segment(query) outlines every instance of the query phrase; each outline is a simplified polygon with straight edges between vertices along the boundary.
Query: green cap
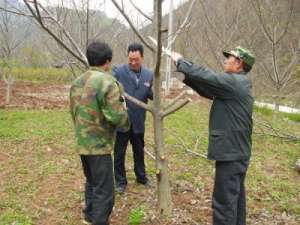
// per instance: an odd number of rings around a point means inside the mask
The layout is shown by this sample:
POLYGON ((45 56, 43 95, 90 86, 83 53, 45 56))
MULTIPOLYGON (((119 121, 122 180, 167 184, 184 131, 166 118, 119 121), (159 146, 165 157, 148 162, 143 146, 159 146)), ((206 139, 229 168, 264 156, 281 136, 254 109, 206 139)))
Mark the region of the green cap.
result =
POLYGON ((236 48, 228 52, 227 51, 223 51, 223 54, 226 58, 230 56, 231 55, 236 57, 242 60, 248 65, 252 67, 253 66, 255 62, 255 58, 253 54, 247 49, 244 48, 240 46, 237 46, 236 48))

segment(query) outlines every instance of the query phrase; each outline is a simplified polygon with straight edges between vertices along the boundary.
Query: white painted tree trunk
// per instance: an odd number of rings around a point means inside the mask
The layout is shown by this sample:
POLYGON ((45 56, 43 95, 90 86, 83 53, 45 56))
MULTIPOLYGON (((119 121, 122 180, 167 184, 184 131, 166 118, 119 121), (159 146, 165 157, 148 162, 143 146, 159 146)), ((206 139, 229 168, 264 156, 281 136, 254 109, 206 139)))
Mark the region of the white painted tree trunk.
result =
POLYGON ((6 86, 6 104, 10 104, 12 92, 12 88, 14 81, 14 79, 12 75, 10 74, 9 73, 8 78, 4 78, 4 79, 6 86))

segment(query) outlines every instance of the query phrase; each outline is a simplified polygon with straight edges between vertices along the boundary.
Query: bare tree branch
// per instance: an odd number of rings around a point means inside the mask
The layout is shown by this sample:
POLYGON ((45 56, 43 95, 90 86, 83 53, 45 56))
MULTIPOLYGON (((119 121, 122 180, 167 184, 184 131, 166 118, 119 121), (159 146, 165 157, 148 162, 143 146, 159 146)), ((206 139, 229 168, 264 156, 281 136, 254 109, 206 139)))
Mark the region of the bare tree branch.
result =
POLYGON ((143 108, 152 113, 153 112, 153 108, 152 107, 137 99, 131 96, 126 93, 124 95, 126 99, 130 100, 130 101, 139 106, 143 108))
POLYGON ((185 96, 187 93, 188 92, 184 91, 182 92, 174 99, 168 104, 164 107, 164 110, 170 108, 172 106, 185 96))
POLYGON ((145 13, 138 7, 137 6, 132 0, 129 0, 133 7, 143 16, 147 19, 152 22, 153 21, 152 18, 145 13))
POLYGON ((28 1, 24 0, 23 1, 33 16, 36 21, 54 40, 79 61, 84 64, 87 69, 89 65, 87 61, 86 57, 78 47, 73 39, 70 35, 56 19, 43 7, 42 9, 48 14, 49 18, 55 22, 62 30, 67 37, 68 39, 75 48, 78 54, 77 54, 68 46, 54 33, 45 25, 39 11, 39 6, 42 6, 35 1, 37 0, 32 1, 28 1), (34 8, 29 4, 31 3, 33 4, 34 8))
POLYGON ((274 41, 273 40, 267 29, 264 21, 263 18, 261 10, 261 6, 259 2, 259 1, 256 0, 249 0, 255 10, 256 13, 259 19, 260 23, 262 26, 264 35, 265 35, 270 42, 274 41), (256 6, 254 2, 254 1, 256 2, 256 6))
POLYGON ((196 0, 193 0, 190 5, 185 18, 181 25, 180 26, 174 34, 172 34, 172 40, 171 40, 169 45, 172 45, 175 41, 177 37, 182 31, 183 30, 188 26, 188 23, 190 19, 193 7, 194 7, 194 2, 195 4, 196 0))
POLYGON ((186 98, 188 99, 185 99, 181 101, 179 101, 174 105, 163 112, 161 116, 164 117, 165 117, 177 111, 183 107, 187 104, 192 101, 190 98, 186 98))
MULTIPOLYGON (((21 12, 11 10, 4 8, 0 6, 0 10, 7 11, 5 12, 11 13, 17 15, 24 16, 25 17, 29 17, 33 18, 33 16, 32 15, 21 12)), ((42 18, 44 19, 48 19, 50 18, 44 17, 42 18)))
POLYGON ((254 132, 255 134, 262 135, 270 136, 282 139, 289 141, 299 141, 300 139, 300 137, 293 135, 285 133, 278 129, 275 129, 269 122, 257 117, 254 117, 254 121, 256 125, 261 131, 261 133, 257 132, 254 132))
POLYGON ((125 14, 124 8, 119 5, 116 1, 117 0, 111 0, 112 2, 118 10, 123 16, 126 20, 130 26, 131 28, 138 37, 147 48, 153 52, 154 50, 153 48, 140 33, 133 24, 132 22, 126 13, 125 14))
MULTIPOLYGON (((178 143, 177 144, 182 146, 184 150, 188 153, 196 155, 201 157, 207 159, 207 155, 199 153, 195 151, 192 151, 186 144, 186 143, 180 135, 178 135, 174 129, 165 128, 171 136, 172 136, 178 141, 180 142, 178 143)), ((198 138, 195 145, 196 146, 198 142, 198 138)), ((194 149, 196 149, 195 146, 194 149)))
POLYGON ((292 13, 293 15, 294 5, 294 0, 291 0, 290 8, 289 13, 288 20, 287 18, 286 25, 285 24, 284 29, 277 39, 275 44, 278 44, 282 39, 284 37, 288 30, 289 25, 291 21, 292 13))

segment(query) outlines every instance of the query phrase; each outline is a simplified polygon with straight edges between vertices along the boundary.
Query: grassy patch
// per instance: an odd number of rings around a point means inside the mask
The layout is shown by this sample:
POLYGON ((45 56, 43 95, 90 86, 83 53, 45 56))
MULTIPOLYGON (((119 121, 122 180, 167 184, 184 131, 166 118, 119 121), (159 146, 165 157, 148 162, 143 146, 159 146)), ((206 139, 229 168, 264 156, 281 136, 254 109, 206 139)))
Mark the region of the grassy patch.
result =
POLYGON ((259 113, 266 116, 272 116, 273 114, 274 110, 270 109, 266 107, 262 107, 254 106, 254 112, 259 113))
MULTIPOLYGON (((48 83, 68 83, 74 79, 70 70, 63 68, 42 68, 22 67, 14 67, 11 71, 11 73, 16 80, 29 81, 43 83, 47 82, 48 83)), ((8 71, 7 69, 8 68, 4 69, 4 74, 9 72, 8 71)))
MULTIPOLYGON (((33 224, 53 225, 64 224, 78 224, 82 216, 82 207, 84 183, 80 161, 72 146, 74 145, 73 128, 68 111, 30 110, 0 110, 0 136, 1 140, 0 151, 0 224, 20 224, 24 225, 33 224)), ((165 148, 169 163, 170 181, 174 192, 183 198, 180 203, 175 204, 174 207, 186 209, 197 193, 181 193, 180 188, 190 188, 190 185, 199 191, 199 208, 194 211, 195 215, 202 215, 201 222, 205 223, 211 221, 210 214, 204 210, 211 207, 211 202, 206 201, 211 198, 214 170, 213 162, 207 160, 189 152, 187 150, 205 155, 208 142, 208 129, 209 107, 198 103, 191 103, 165 120, 165 148)), ((300 158, 300 143, 288 142, 273 137, 253 135, 253 153, 247 177, 247 193, 249 218, 260 218, 266 211, 273 215, 281 215, 285 213, 293 219, 294 224, 300 223, 300 209, 299 205, 300 197, 300 178, 293 168, 296 160, 300 158)), ((128 196, 117 196, 117 201, 113 220, 115 225, 134 224, 144 224, 149 217, 149 212, 155 211, 155 203, 148 202, 150 194, 142 187, 135 184, 132 154, 129 146, 126 164, 127 168, 128 188, 128 196)), ((300 135, 300 124, 287 120, 281 114, 272 124, 278 129, 300 135)), ((152 119, 149 115, 147 119, 146 142, 147 149, 154 154, 152 119)), ((155 180, 155 162, 146 155, 147 172, 151 180, 155 180)), ((272 115, 257 110, 255 113, 263 115, 265 119, 272 121, 272 115)), ((198 216, 195 221, 201 220, 198 216)), ((189 213, 189 209, 184 212, 189 213)))
POLYGON ((27 139, 33 139, 40 138, 45 141, 46 140, 53 140, 57 137, 63 137, 69 134, 71 127, 71 122, 70 117, 67 112, 51 111, 26 111, 22 110, 6 111, 1 110, 0 113, 0 138, 8 139, 12 139, 17 141, 21 141, 27 139))
POLYGON ((0 215, 0 221, 2 225, 13 225, 11 224, 18 225, 33 225, 31 218, 24 214, 12 211, 7 211, 0 215))
POLYGON ((294 121, 299 123, 300 121, 300 113, 282 113, 284 117, 288 118, 289 120, 294 121))
MULTIPOLYGON (((292 113, 282 112, 278 112, 276 116, 278 116, 282 118, 286 118, 290 120, 290 121, 299 122, 300 122, 300 113, 292 113)), ((270 117, 274 115, 275 111, 266 107, 262 107, 254 106, 254 112, 258 113, 264 116, 270 117)))

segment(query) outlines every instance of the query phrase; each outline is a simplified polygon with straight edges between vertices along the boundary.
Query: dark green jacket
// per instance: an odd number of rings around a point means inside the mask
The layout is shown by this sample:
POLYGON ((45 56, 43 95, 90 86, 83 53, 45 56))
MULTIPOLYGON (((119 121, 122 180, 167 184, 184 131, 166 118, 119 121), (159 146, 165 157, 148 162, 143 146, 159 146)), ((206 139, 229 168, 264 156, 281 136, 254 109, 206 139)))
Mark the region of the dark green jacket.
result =
POLYGON ((185 74, 185 79, 183 82, 202 96, 213 100, 213 101, 210 113, 209 130, 209 137, 208 158, 213 160, 222 161, 228 161, 248 159, 250 158, 252 141, 251 139, 253 123, 252 122, 253 100, 251 93, 251 83, 245 74, 229 74, 227 73, 219 74, 209 70, 201 66, 194 65, 194 64, 183 59, 178 61, 177 66, 178 71, 185 74))

